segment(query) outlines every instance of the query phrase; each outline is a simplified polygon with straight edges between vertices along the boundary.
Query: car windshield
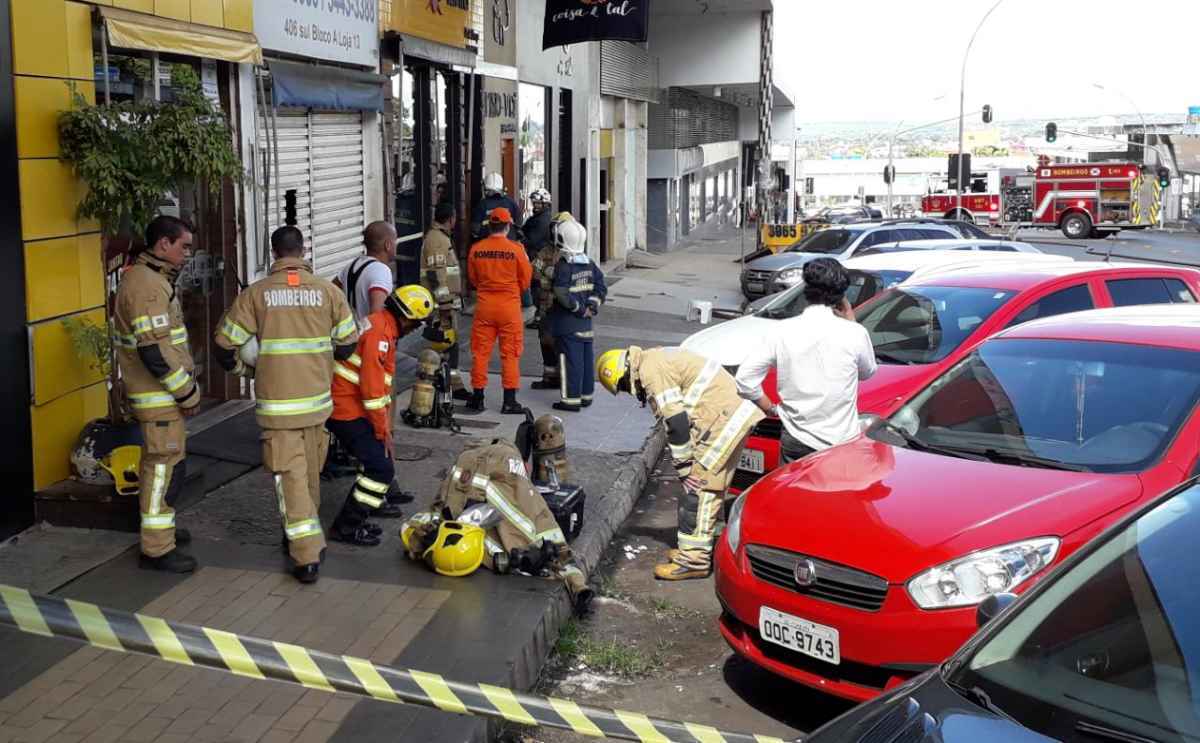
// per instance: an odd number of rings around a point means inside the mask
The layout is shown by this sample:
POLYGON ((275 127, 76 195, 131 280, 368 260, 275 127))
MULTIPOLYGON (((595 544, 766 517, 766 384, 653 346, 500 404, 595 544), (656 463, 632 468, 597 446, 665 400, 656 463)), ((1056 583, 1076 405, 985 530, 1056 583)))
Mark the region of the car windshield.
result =
POLYGON ((863 230, 839 229, 827 229, 814 233, 790 248, 788 252, 799 252, 825 254, 835 254, 843 252, 848 245, 861 234, 863 230))
MULTIPOLYGON (((851 271, 850 276, 850 283, 845 296, 852 306, 856 306, 868 300, 884 289, 893 286, 906 278, 911 272, 895 271, 867 272, 863 271, 851 271)), ((768 319, 787 319, 799 315, 809 304, 804 295, 802 283, 782 293, 765 307, 755 312, 756 316, 768 319)))
POLYGON ((940 361, 950 354, 1000 307, 1013 296, 1013 292, 986 288, 922 287, 896 288, 875 302, 858 315, 859 322, 868 330, 878 358, 882 363, 903 364, 926 364, 940 361))
POLYGON ((1121 343, 1083 341, 998 339, 988 342, 927 387, 889 419, 890 425, 876 428, 875 435, 892 443, 1008 464, 1100 472, 1140 472, 1158 459, 1200 397, 1200 352, 1121 343))
POLYGON ((988 700, 993 707, 1023 724, 1057 740, 1162 741, 1200 740, 1200 590, 1200 561, 1195 559, 1195 539, 1200 530, 1200 485, 1193 485, 1170 498, 1116 533, 1039 594, 971 654, 946 667, 946 682, 969 698, 988 700))

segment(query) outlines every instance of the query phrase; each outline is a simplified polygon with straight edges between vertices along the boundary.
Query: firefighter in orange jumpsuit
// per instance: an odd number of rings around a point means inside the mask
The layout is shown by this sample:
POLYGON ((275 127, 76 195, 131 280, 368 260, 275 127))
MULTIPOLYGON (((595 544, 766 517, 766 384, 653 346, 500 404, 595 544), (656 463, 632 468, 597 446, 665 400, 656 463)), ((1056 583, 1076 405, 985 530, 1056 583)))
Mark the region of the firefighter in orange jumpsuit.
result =
POLYGON ((367 521, 371 515, 394 518, 402 515, 399 506, 387 500, 387 493, 395 475, 391 433, 393 378, 395 372, 396 340, 422 326, 436 307, 432 294, 422 286, 409 285, 396 288, 385 301, 383 309, 369 315, 360 323, 360 333, 356 353, 335 363, 332 390, 333 412, 325 425, 343 447, 361 463, 361 470, 328 534, 328 538, 361 546, 379 545, 382 528, 367 521))
POLYGON ((532 269, 523 245, 507 239, 507 232, 513 220, 508 209, 501 207, 489 211, 487 224, 490 236, 474 244, 468 253, 468 277, 478 294, 471 339, 473 359, 471 378, 473 394, 467 408, 478 411, 484 410, 484 391, 487 384, 488 366, 493 346, 499 335, 504 399, 501 412, 505 414, 522 414, 524 409, 515 399, 519 383, 519 360, 523 350, 524 325, 532 319, 534 311, 531 292, 532 269))

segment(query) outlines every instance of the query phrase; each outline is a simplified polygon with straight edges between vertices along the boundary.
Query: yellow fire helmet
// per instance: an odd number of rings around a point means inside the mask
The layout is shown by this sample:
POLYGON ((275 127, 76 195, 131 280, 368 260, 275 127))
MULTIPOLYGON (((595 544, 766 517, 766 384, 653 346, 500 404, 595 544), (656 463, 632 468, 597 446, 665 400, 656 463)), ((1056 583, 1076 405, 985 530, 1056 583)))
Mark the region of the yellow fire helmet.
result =
POLYGON ((452 328, 443 332, 444 341, 431 343, 431 348, 440 353, 444 353, 453 347, 457 341, 456 331, 452 328))
POLYGON ((618 394, 618 385, 628 372, 628 351, 624 349, 615 349, 604 352, 596 361, 596 377, 604 388, 614 395, 618 394))
POLYGON ((140 494, 140 486, 138 474, 140 465, 141 453, 141 447, 136 445, 127 445, 114 448, 107 456, 100 460, 100 465, 111 474, 114 480, 116 490, 119 495, 128 496, 140 494))
POLYGON ((568 211, 561 211, 554 215, 551 221, 556 224, 568 221, 574 221, 573 215, 568 211))
POLYGON ((472 574, 482 563, 485 552, 485 532, 477 526, 454 521, 446 521, 440 525, 436 539, 423 555, 426 562, 439 574, 451 577, 462 577, 472 574))
POLYGON ((419 285, 411 284, 396 288, 389 296, 385 303, 388 309, 398 316, 413 320, 424 320, 432 314, 435 304, 432 294, 425 288, 419 285))

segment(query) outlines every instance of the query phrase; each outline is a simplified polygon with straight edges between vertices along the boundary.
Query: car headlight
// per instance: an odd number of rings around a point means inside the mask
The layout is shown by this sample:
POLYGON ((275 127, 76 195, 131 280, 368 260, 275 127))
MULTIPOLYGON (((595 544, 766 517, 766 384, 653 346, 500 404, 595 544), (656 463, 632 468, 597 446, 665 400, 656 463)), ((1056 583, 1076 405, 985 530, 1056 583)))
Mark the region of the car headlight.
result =
POLYGON ((740 533, 742 512, 746 498, 746 491, 738 496, 731 507, 725 530, 724 530, 731 552, 736 554, 737 550, 740 545, 741 534, 740 533))
POLYGON ((1009 592, 1052 563, 1060 546, 1060 540, 1052 536, 1026 540, 973 553, 930 569, 911 579, 907 585, 907 591, 914 602, 922 609, 936 609, 976 605, 989 595, 1009 592))
POLYGON ((802 280, 803 268, 796 267, 782 270, 777 275, 775 280, 780 283, 794 284, 802 280))

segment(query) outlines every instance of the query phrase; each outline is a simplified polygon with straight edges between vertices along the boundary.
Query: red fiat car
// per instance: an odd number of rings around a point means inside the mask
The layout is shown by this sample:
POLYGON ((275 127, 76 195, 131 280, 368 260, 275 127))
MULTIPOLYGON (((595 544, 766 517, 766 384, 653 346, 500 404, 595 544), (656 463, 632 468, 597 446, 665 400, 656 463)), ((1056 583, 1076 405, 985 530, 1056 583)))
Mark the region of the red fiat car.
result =
MULTIPOLYGON (((861 414, 889 415, 908 397, 968 354, 985 339, 1002 330, 1035 319, 1101 307, 1180 303, 1195 303, 1200 295, 1200 271, 1182 267, 1097 263, 1032 263, 1022 266, 1006 265, 940 274, 892 288, 856 309, 858 321, 869 331, 880 365, 876 374, 860 385, 858 406, 861 414)), ((778 465, 781 422, 771 417, 758 424, 745 445, 732 486, 737 493, 778 465)), ((763 386, 768 395, 777 402, 773 372, 763 386)))
POLYGON ((770 473, 736 500, 716 552, 715 588, 723 609, 719 629, 734 650, 758 665, 795 681, 853 700, 866 700, 942 661, 975 631, 977 605, 991 594, 1024 591, 1047 570, 1127 512, 1200 471, 1200 304, 1097 309, 1022 324, 981 344, 884 419, 877 419, 861 437, 770 473))

